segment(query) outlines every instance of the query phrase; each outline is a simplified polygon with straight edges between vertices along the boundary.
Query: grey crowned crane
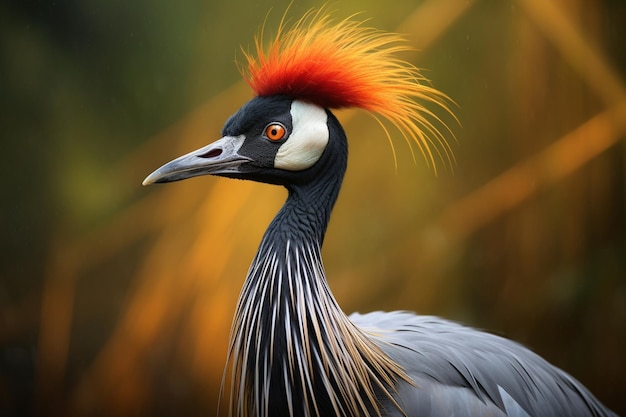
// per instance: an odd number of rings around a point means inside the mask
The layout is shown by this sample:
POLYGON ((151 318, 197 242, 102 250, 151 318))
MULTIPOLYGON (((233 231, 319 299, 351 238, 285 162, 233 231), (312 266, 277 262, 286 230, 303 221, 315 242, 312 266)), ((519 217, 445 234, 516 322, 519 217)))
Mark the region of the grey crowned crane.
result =
POLYGON ((446 158, 450 152, 441 134, 429 120, 439 120, 418 103, 426 101, 445 107, 445 96, 425 84, 417 69, 394 55, 405 48, 398 36, 368 28, 348 19, 333 24, 322 12, 310 12, 289 29, 282 24, 269 48, 256 41, 256 57, 246 53, 247 67, 243 74, 256 95, 225 123, 221 139, 165 164, 147 177, 143 185, 175 181, 202 175, 213 175, 283 185, 288 191, 287 201, 268 227, 245 280, 233 322, 228 362, 232 370, 229 407, 231 415, 248 416, 614 416, 593 395, 574 378, 513 341, 438 318, 401 312, 344 315, 329 288, 320 253, 332 208, 338 195, 347 164, 347 142, 344 130, 330 109, 357 107, 387 119, 418 146, 430 164, 435 162, 434 154, 446 158))

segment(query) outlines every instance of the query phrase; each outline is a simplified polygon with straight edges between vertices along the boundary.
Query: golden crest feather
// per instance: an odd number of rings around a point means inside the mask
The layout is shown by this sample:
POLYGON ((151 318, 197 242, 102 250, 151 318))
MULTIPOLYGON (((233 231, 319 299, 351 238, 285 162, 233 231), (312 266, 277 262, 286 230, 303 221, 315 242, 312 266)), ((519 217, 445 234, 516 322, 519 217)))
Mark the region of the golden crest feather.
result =
POLYGON ((454 159, 450 146, 437 126, 443 127, 445 131, 450 132, 445 123, 423 104, 435 104, 451 114, 447 105, 450 101, 446 95, 433 88, 414 65, 397 57, 398 52, 410 50, 403 38, 397 34, 385 32, 366 26, 349 18, 333 23, 330 17, 321 10, 308 12, 292 26, 287 29, 284 16, 273 40, 266 47, 263 40, 263 31, 255 40, 255 55, 244 52, 248 66, 241 72, 249 86, 260 96, 283 94, 315 103, 323 107, 332 109, 356 107, 366 110, 378 120, 390 139, 390 134, 376 115, 388 120, 399 130, 408 142, 416 144, 428 163, 436 169, 436 159, 442 160, 452 167, 454 159))

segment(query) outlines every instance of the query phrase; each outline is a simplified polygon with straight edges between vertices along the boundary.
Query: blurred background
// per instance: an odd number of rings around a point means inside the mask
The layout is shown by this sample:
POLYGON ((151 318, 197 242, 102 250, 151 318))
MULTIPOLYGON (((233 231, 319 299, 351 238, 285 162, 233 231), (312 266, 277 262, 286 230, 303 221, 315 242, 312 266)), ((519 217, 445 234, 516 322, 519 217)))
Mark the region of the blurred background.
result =
MULTIPOLYGON (((267 17, 268 34, 276 27, 290 0, 178 1, 61 1, 9 0, 0 4, 0 128, 3 160, 0 169, 2 180, 0 274, 0 415, 133 416, 214 415, 225 360, 228 333, 240 287, 263 231, 284 200, 285 190, 265 185, 205 177, 165 186, 140 187, 144 177, 164 162, 219 138, 223 121, 252 96, 235 67, 267 17)), ((626 414, 623 392, 626 388, 626 49, 626 3, 619 0, 585 1, 398 0, 393 2, 335 1, 328 6, 338 20, 358 12, 371 26, 404 34, 416 51, 402 56, 424 69, 425 76, 454 100, 459 123, 441 113, 457 138, 450 137, 457 161, 452 170, 441 165, 436 176, 420 157, 415 163, 400 135, 392 130, 398 160, 397 169, 383 130, 365 112, 338 112, 351 143, 349 170, 326 237, 324 256, 331 289, 346 312, 401 309, 439 315, 518 340, 582 381, 597 397, 620 414, 626 414)), ((288 12, 293 19, 321 2, 295 1, 288 12)))

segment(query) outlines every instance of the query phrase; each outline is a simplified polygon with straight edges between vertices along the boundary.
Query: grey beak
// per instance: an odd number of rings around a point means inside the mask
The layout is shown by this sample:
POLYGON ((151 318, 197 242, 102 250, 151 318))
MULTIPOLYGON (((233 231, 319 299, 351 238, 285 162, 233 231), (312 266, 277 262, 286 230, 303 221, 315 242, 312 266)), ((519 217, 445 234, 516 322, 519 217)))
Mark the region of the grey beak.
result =
POLYGON ((234 137, 232 136, 226 136, 202 148, 189 153, 173 160, 165 164, 146 177, 142 184, 145 186, 155 183, 160 183, 176 181, 203 175, 209 175, 230 174, 239 172, 239 168, 243 163, 251 161, 250 158, 243 156, 238 153, 245 139, 243 135, 234 137))

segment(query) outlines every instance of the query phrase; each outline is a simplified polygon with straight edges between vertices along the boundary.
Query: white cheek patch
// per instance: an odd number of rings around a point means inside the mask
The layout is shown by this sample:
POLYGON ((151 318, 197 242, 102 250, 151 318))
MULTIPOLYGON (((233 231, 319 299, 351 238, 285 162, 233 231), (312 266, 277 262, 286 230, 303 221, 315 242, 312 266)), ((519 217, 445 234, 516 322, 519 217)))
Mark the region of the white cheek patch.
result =
POLYGON ((327 115, 325 110, 316 105, 296 100, 292 104, 290 112, 292 117, 292 122, 293 130, 290 136, 281 146, 276 155, 274 163, 275 168, 293 171, 297 171, 307 169, 317 162, 322 154, 327 145, 329 137, 329 132, 327 124, 327 115))

